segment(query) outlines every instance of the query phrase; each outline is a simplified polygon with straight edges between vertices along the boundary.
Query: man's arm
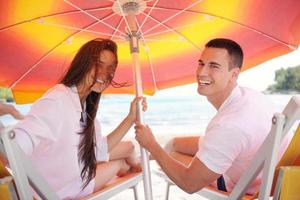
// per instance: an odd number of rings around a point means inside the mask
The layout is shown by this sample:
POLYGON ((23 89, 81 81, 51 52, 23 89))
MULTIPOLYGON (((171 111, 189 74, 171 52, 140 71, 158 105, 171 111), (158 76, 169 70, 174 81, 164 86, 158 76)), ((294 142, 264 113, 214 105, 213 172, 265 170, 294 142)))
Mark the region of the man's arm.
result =
POLYGON ((199 190, 208 185, 217 179, 221 175, 214 172, 209 169, 196 157, 192 160, 191 164, 187 167, 174 159, 168 154, 164 150, 156 141, 152 133, 150 128, 148 126, 144 126, 138 123, 135 128, 136 128, 136 139, 140 144, 142 146, 150 152, 151 154, 171 180, 183 190, 189 193, 193 193, 199 190))

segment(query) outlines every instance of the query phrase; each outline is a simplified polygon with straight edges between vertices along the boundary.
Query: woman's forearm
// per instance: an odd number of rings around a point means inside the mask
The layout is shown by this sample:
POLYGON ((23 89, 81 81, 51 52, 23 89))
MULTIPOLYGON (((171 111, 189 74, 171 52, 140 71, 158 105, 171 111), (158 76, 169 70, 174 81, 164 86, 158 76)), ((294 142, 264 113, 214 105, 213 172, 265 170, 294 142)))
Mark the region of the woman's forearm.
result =
POLYGON ((108 145, 108 149, 109 151, 115 147, 121 140, 129 130, 132 126, 134 122, 127 116, 118 126, 118 127, 107 136, 108 145))

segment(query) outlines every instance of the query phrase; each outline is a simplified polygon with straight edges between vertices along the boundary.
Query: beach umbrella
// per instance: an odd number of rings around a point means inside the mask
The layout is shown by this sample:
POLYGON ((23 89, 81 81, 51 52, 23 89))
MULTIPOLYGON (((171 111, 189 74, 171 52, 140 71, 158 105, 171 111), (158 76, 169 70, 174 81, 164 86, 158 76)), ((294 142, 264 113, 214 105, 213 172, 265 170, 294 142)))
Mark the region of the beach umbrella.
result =
MULTIPOLYGON (((221 0, 109 0, 30 0, 24 1, 12 0, 0 2, 0 54, 0 86, 12 89, 14 97, 17 103, 28 103, 32 102, 42 95, 47 89, 57 83, 80 46, 87 41, 99 37, 112 39, 118 43, 119 65, 114 80, 118 82, 132 83, 130 87, 116 88, 108 88, 106 93, 122 93, 153 94, 158 90, 195 82, 195 70, 197 66, 197 61, 204 44, 209 40, 216 37, 229 38, 238 42, 244 50, 245 58, 243 70, 249 69, 265 61, 297 49, 300 42, 300 0, 258 0, 252 1, 230 0, 225 1, 221 0)), ((144 169, 144 183, 146 199, 152 199, 150 179, 146 161, 148 156, 142 151, 144 169)))

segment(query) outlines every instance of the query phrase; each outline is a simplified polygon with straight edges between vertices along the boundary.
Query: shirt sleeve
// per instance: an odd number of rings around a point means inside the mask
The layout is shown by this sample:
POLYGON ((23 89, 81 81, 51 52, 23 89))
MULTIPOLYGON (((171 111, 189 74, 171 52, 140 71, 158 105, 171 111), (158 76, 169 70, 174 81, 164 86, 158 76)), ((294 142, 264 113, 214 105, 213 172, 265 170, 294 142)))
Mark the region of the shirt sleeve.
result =
POLYGON ((51 98, 42 98, 32 105, 31 109, 29 113, 24 120, 20 121, 14 128, 15 134, 16 132, 17 141, 22 149, 29 155, 31 154, 33 150, 39 143, 42 140, 56 141, 58 137, 58 131, 62 125, 62 121, 60 112, 58 111, 62 111, 59 99, 51 98))
POLYGON ((108 162, 109 160, 108 146, 107 137, 101 135, 101 127, 99 122, 96 118, 95 121, 95 128, 97 144, 96 149, 96 159, 97 161, 101 161, 108 162))
POLYGON ((23 150, 26 155, 31 155, 33 151, 34 145, 31 137, 25 132, 19 130, 15 130, 15 132, 16 136, 15 134, 16 141, 19 145, 22 150, 23 150))
POLYGON ((196 154, 197 158, 205 165, 211 170, 218 174, 224 174, 231 166, 233 162, 236 158, 243 150, 247 145, 247 141, 246 137, 240 129, 233 127, 224 127, 217 125, 218 126, 211 127, 206 133, 203 139, 199 144, 198 152, 196 154))

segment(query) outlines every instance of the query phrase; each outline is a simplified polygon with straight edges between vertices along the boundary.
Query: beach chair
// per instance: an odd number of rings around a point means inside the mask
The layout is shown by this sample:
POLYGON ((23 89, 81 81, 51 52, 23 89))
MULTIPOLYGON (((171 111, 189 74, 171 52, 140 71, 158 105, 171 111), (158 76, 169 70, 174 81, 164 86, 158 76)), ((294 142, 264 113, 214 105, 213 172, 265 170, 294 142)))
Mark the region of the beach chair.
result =
MULTIPOLYGON (((257 153, 247 171, 242 176, 231 193, 220 191, 212 187, 207 187, 197 192, 197 194, 209 199, 218 200, 234 200, 239 199, 248 200, 253 199, 266 200, 270 198, 271 190, 274 191, 275 184, 278 176, 277 186, 274 193, 274 197, 278 198, 280 193, 281 195, 280 200, 286 200, 281 196, 286 195, 286 191, 283 186, 287 182, 287 178, 297 173, 299 174, 299 168, 295 167, 279 168, 283 166, 300 165, 300 125, 299 125, 289 146, 276 168, 278 150, 281 142, 294 124, 294 123, 300 119, 300 96, 293 96, 282 113, 275 113, 272 122, 272 127, 270 132, 263 144, 257 153), (246 190, 250 184, 262 170, 262 182, 259 193, 251 196, 249 195, 245 195, 246 190)), ((154 173, 166 180, 167 184, 166 193, 166 200, 169 198, 169 194, 170 186, 175 184, 160 170, 155 170, 154 173)), ((297 182, 295 187, 298 188, 300 184, 297 182)), ((291 197, 286 199, 291 200, 291 197)), ((186 158, 187 163, 188 158, 186 158)))
MULTIPOLYGON (((9 165, 13 175, 13 179, 15 183, 17 194, 20 200, 24 200, 33 199, 33 190, 43 199, 54 200, 59 199, 55 192, 51 188, 48 184, 39 173, 21 149, 14 139, 14 132, 10 130, 6 129, 1 129, 0 132, 1 138, 0 147, 0 151, 5 153, 9 162, 9 165)), ((84 199, 102 200, 107 199, 126 189, 132 188, 134 192, 134 199, 138 199, 137 189, 137 185, 142 179, 142 172, 136 173, 131 173, 123 177, 117 178, 107 184, 105 188, 100 191, 90 195, 84 199)), ((9 193, 4 197, 0 199, 17 199, 15 194, 11 193, 11 189, 12 183, 7 188, 3 190, 5 193, 9 193)), ((0 162, 0 169, 4 172, 3 176, 11 176, 11 175, 0 162)))
POLYGON ((300 185, 299 183, 300 177, 300 123, 294 136, 282 158, 278 164, 276 169, 272 186, 272 193, 274 197, 274 200, 300 200, 300 185))

